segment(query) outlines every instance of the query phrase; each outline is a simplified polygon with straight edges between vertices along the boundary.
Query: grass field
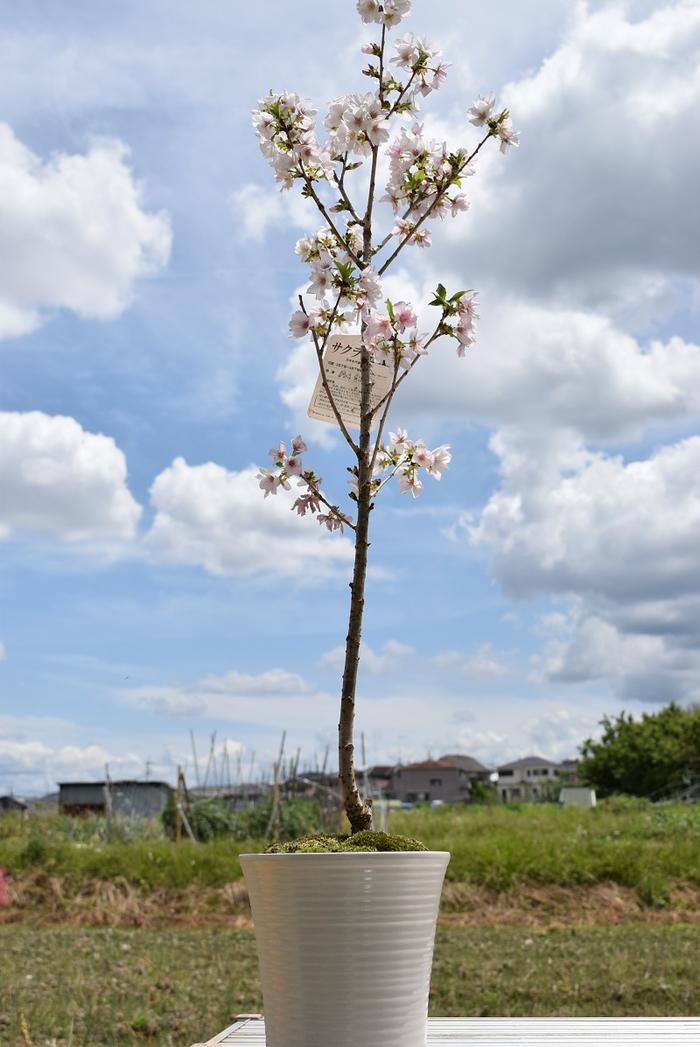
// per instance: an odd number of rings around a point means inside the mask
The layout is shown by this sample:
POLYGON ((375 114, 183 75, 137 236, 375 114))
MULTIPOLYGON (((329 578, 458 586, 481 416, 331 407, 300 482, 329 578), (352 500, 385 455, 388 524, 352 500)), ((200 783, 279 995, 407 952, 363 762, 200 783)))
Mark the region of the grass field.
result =
MULTIPOLYGON (((700 1013, 700 810, 613 802, 592 811, 561 810, 554 806, 446 808, 391 814, 389 830, 419 837, 430 847, 452 851, 436 946, 431 1011, 442 1015, 683 1015, 700 1013)), ((164 838, 157 823, 118 826, 119 839, 106 842, 100 821, 63 819, 54 815, 39 820, 0 820, 0 864, 10 869, 10 905, 0 909, 0 1044, 17 1047, 183 1047, 226 1026, 236 1013, 261 1009, 253 935, 237 857, 241 851, 261 848, 260 842, 221 840, 206 844, 176 846, 164 838), (29 1038, 19 1034, 23 1015, 29 1038)))
MULTIPOLYGON (((24 1046, 19 1034, 20 1015, 24 1015, 33 1047, 126 1047, 130 1045, 184 1047, 225 1027, 237 1013, 261 1010, 253 936, 250 932, 207 929, 172 931, 7 927, 0 929, 0 1043, 24 1046)), ((697 957, 700 952, 700 927, 594 928, 536 933, 510 928, 440 929, 437 940, 430 1013, 445 1015, 683 1015, 700 1013, 700 980, 697 974, 697 957)))
MULTIPOLYGON (((503 891, 521 885, 553 884, 570 887, 611 881, 635 889, 647 905, 667 904, 674 881, 700 886, 700 807, 657 807, 611 802, 591 811, 559 808, 554 805, 444 807, 434 811, 420 810, 391 814, 389 830, 415 836, 431 848, 451 850, 452 856, 447 875, 449 881, 503 891)), ((70 838, 81 830, 74 820, 51 817, 44 822, 31 820, 0 823, 0 861, 13 875, 37 868, 75 883, 85 879, 121 880, 150 889, 223 886, 240 877, 239 852, 262 849, 261 841, 216 840, 205 845, 175 844, 159 836, 152 826, 152 837, 105 844, 96 832, 93 838, 70 838)))

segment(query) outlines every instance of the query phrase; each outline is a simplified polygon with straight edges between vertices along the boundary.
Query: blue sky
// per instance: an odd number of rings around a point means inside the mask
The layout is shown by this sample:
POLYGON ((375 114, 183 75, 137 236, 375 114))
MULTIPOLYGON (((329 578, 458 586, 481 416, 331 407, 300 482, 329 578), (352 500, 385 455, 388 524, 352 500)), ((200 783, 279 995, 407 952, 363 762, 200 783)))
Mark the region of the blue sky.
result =
MULTIPOLYGON (((274 756, 282 729, 310 763, 334 742, 339 648, 345 636, 349 542, 294 517, 280 498, 263 500, 253 478, 270 445, 301 431, 310 447, 307 460, 342 498, 347 458, 330 428, 304 419, 313 370, 307 347, 287 338, 287 316, 306 275, 293 252, 295 239, 320 225, 308 206, 279 195, 250 126, 250 109, 271 86, 311 96, 321 109, 334 96, 363 88, 359 47, 370 36, 350 1, 323 3, 250 7, 220 2, 98 4, 0 1, 4 30, 0 46, 0 668, 0 791, 43 792, 61 778, 144 774, 170 778, 189 753, 190 727, 204 746, 211 731, 264 770, 274 756)), ((452 66, 446 87, 424 102, 426 130, 457 145, 476 140, 465 113, 476 94, 496 90, 511 110, 523 144, 505 157, 492 149, 468 184, 470 213, 435 230, 431 252, 405 251, 389 290, 422 308, 436 282, 480 288, 482 318, 477 346, 464 362, 439 344, 397 398, 392 420, 432 444, 450 442, 454 461, 439 485, 428 480, 418 502, 389 489, 373 515, 372 558, 357 717, 372 763, 463 750, 491 763, 532 752, 567 758, 605 713, 699 700, 700 349, 698 332, 699 140, 692 132, 699 98, 700 15, 695 2, 502 2, 498 12, 474 2, 416 0, 407 28, 438 40, 452 66)))

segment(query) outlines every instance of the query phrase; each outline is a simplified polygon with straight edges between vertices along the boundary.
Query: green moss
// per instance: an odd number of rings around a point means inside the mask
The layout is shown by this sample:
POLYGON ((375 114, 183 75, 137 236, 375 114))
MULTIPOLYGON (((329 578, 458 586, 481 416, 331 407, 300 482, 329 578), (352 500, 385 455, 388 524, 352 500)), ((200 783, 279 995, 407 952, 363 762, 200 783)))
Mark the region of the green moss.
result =
POLYGON ((409 837, 368 830, 352 835, 311 834, 292 841, 270 845, 266 853, 329 853, 352 852, 394 852, 423 851, 428 850, 421 842, 409 837))

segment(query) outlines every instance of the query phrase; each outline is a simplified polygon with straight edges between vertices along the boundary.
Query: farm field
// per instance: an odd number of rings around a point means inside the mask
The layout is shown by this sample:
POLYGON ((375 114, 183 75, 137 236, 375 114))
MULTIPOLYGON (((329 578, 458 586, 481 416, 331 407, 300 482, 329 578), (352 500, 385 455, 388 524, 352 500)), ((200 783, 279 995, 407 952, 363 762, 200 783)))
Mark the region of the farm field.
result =
MULTIPOLYGON (((24 1047, 19 1024, 23 1014, 33 1047, 115 1047, 154 1045, 158 1047, 183 1047, 228 1025, 235 1014, 261 1009, 253 933, 225 929, 153 930, 5 927, 0 930, 0 1042, 11 1047, 24 1047)), ((441 928, 438 932, 430 1012, 445 1015, 683 1015, 700 1013, 700 980, 697 975, 700 928, 683 926, 624 926, 532 931, 522 928, 441 928)))

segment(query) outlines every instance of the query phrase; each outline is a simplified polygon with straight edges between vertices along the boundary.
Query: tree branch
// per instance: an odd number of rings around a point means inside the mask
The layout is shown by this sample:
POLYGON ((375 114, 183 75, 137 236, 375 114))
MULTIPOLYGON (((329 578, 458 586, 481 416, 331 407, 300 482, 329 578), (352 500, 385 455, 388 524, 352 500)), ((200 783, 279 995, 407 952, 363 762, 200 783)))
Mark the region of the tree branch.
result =
MULTIPOLYGON (((387 401, 391 402, 396 391, 416 364, 423 354, 417 354, 409 366, 393 385, 393 382, 392 387, 381 399, 372 410, 372 415, 376 414, 387 401)), ((433 333, 425 344, 424 348, 427 349, 437 338, 441 336, 440 331, 445 318, 444 309, 441 318, 433 333)), ((389 404, 384 410, 387 414, 389 404)))
POLYGON ((342 168, 340 176, 334 170, 333 175, 334 181, 339 190, 341 197, 344 202, 354 221, 359 227, 363 224, 359 217, 345 188, 344 182, 348 157, 347 150, 342 161, 342 168))
POLYGON ((356 530, 355 523, 341 511, 339 507, 331 504, 322 494, 316 485, 305 479, 302 474, 302 479, 304 479, 307 486, 312 492, 314 496, 320 501, 335 515, 342 519, 343 523, 348 525, 354 530, 356 530))
MULTIPOLYGON (((322 343, 320 345, 316 332, 311 328, 311 332, 315 348, 323 388, 327 396, 337 422, 345 439, 355 454, 359 455, 359 447, 350 435, 340 413, 330 388, 325 369, 323 353, 331 332, 332 322, 335 317, 342 293, 338 297, 331 313, 327 330, 322 343)), ((302 313, 308 317, 302 293, 298 297, 302 313)))
POLYGON ((432 213, 437 205, 444 197, 453 183, 455 177, 459 177, 489 138, 493 136, 493 132, 489 131, 476 148, 460 165, 455 175, 451 177, 450 182, 437 192, 435 198, 428 208, 407 234, 402 239, 394 251, 383 264, 378 271, 379 277, 383 274, 396 258, 403 248, 432 213))

